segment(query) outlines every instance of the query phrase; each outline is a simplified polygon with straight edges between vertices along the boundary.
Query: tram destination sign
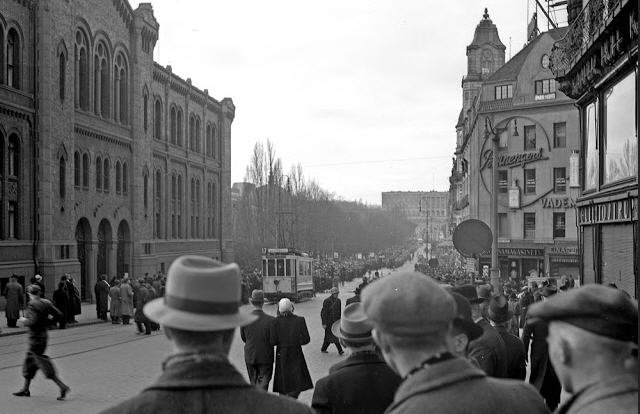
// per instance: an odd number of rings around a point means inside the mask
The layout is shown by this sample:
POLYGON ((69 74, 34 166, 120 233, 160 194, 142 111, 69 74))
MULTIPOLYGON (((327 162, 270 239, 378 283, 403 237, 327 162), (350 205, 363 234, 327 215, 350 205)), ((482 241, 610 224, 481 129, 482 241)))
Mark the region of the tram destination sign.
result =
POLYGON ((587 205, 579 207, 579 225, 586 225, 604 223, 634 221, 638 220, 638 197, 631 197, 625 199, 596 204, 587 205))

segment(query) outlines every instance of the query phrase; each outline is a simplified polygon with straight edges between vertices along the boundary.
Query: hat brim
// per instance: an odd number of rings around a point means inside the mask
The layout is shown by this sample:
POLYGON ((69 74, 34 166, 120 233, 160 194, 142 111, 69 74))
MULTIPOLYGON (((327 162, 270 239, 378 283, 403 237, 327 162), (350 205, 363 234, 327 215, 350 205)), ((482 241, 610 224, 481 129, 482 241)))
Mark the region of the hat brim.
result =
POLYGON ((250 324, 256 320, 258 316, 240 310, 236 314, 216 315, 199 314, 173 309, 166 306, 163 298, 158 298, 149 302, 144 306, 143 311, 146 316, 153 321, 167 327, 192 331, 217 331, 230 329, 243 326, 250 324))
POLYGON ((348 337, 343 334, 340 330, 340 320, 333 322, 331 327, 331 331, 333 335, 346 341, 360 343, 369 342, 373 340, 370 332, 369 336, 361 337, 348 337))
POLYGON ((480 337, 484 332, 483 328, 477 324, 473 322, 464 319, 458 318, 453 319, 453 325, 462 330, 466 334, 470 342, 480 337))
POLYGON ((509 310, 506 315, 497 316, 497 315, 490 313, 488 315, 491 320, 497 323, 501 323, 506 322, 512 319, 513 317, 513 312, 509 310))

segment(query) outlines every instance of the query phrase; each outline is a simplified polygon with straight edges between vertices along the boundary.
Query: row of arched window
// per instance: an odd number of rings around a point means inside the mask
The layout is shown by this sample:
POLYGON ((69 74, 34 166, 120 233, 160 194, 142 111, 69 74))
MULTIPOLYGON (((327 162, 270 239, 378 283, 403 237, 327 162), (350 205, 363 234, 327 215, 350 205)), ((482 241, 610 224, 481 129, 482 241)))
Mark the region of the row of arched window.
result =
MULTIPOLYGON (((81 154, 78 150, 74 154, 74 187, 77 189, 89 190, 90 158, 88 153, 81 154)), ((108 193, 110 191, 111 173, 110 159, 97 156, 95 160, 95 191, 108 193)), ((117 160, 115 166, 115 190, 116 194, 120 194, 127 195, 129 179, 127 163, 117 160)), ((60 159, 60 195, 64 198, 64 172, 66 168, 63 156, 60 159)))
MULTIPOLYGON (((76 32, 74 51, 74 99, 76 108, 92 112, 98 116, 124 124, 129 124, 129 70, 126 55, 123 50, 117 50, 114 57, 105 39, 97 39, 92 46, 84 30, 79 28, 76 32)), ((60 97, 64 100, 64 74, 67 58, 62 50, 59 56, 60 84, 60 97)))
POLYGON ((0 74, 0 83, 16 89, 21 89, 21 72, 23 55, 21 45, 21 39, 20 34, 17 28, 12 27, 7 30, 3 27, 0 19, 0 44, 2 48, 0 51, 0 66, 2 70, 0 74))
MULTIPOLYGON (((190 197, 190 204, 187 213, 188 219, 185 224, 184 196, 185 190, 182 174, 172 174, 169 184, 170 188, 169 221, 167 225, 167 235, 163 231, 164 206, 163 201, 163 176, 161 171, 157 170, 153 176, 154 212, 154 229, 153 234, 155 238, 166 238, 177 239, 215 237, 215 213, 217 196, 215 183, 211 182, 207 184, 207 203, 206 210, 202 211, 202 186, 199 178, 191 178, 189 187, 190 197), (206 224, 201 220, 203 212, 206 217, 206 224)), ((147 174, 143 175, 143 204, 146 212, 148 205, 149 178, 147 174)))
MULTIPOLYGON (((172 104, 169 113, 169 142, 174 145, 182 147, 185 146, 191 151, 199 153, 204 153, 210 157, 216 158, 218 154, 217 147, 217 129, 215 124, 208 122, 205 129, 205 143, 202 142, 201 124, 201 120, 199 116, 191 112, 188 122, 187 136, 188 140, 183 139, 183 133, 185 131, 183 111, 179 106, 172 104)), ((163 133, 164 128, 163 117, 163 104, 160 98, 156 97, 153 104, 153 137, 157 140, 164 140, 163 133)), ((146 91, 143 98, 144 124, 145 131, 147 129, 148 115, 148 96, 146 91)))
POLYGON ((0 193, 0 239, 17 239, 21 238, 19 221, 20 219, 19 215, 22 210, 21 207, 22 180, 21 167, 20 137, 15 133, 10 134, 7 140, 0 131, 0 180, 1 184, 0 193))

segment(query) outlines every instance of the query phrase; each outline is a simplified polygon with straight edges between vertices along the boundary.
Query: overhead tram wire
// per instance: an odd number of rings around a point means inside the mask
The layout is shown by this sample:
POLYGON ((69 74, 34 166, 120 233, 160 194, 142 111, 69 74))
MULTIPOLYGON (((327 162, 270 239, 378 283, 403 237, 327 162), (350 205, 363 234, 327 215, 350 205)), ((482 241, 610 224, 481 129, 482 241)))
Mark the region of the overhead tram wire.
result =
POLYGON ((330 167, 328 166, 356 165, 377 164, 383 163, 400 162, 412 161, 429 160, 450 160, 452 156, 446 155, 443 156, 419 157, 396 159, 375 160, 361 161, 351 161, 343 162, 329 163, 306 165, 302 165, 303 168, 330 167))

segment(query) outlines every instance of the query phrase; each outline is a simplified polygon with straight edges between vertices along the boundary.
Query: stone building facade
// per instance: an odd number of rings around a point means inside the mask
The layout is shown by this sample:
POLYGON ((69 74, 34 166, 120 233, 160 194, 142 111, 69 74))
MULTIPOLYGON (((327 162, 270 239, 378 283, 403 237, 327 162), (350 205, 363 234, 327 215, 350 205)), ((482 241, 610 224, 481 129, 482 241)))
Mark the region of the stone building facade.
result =
POLYGON ((43 275, 48 297, 62 274, 69 273, 75 278, 84 300, 92 299, 93 286, 98 275, 139 277, 165 271, 173 259, 185 253, 199 254, 228 261, 233 259, 230 181, 230 131, 236 108, 230 98, 218 100, 173 73, 170 66, 162 67, 153 61, 153 51, 159 35, 159 26, 150 3, 141 3, 135 11, 126 0, 81 0, 59 1, 5 0, 0 5, 0 66, 0 136, 2 200, 0 211, 0 281, 14 274, 28 278, 37 272, 43 275))
POLYGON ((428 225, 428 241, 436 241, 449 238, 448 222, 449 212, 449 192, 427 191, 391 191, 382 193, 382 210, 395 212, 417 225, 417 233, 423 235, 428 225))

